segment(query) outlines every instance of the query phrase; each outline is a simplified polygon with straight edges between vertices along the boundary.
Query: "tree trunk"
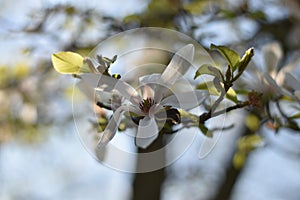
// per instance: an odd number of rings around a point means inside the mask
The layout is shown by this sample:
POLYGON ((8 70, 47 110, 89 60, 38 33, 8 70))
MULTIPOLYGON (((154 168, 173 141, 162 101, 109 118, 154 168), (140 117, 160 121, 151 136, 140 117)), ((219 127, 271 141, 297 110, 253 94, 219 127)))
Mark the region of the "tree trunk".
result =
MULTIPOLYGON (((232 193, 232 191, 237 180, 243 169, 244 168, 238 169, 236 169, 233 165, 231 161, 228 167, 227 165, 226 175, 225 180, 223 180, 221 185, 220 185, 219 189, 216 194, 211 200, 229 200, 232 193)), ((243 132, 240 137, 254 133, 246 127, 245 126, 245 130, 243 132)), ((232 154, 230 158, 232 162, 236 149, 232 154)), ((246 165, 247 160, 246 159, 244 164, 246 165)))
MULTIPOLYGON (((134 178, 133 189, 133 196, 132 200, 158 200, 160 199, 161 191, 161 187, 165 178, 165 172, 164 168, 162 168, 155 171, 143 173, 136 173, 134 178)), ((159 134, 159 137, 146 149, 144 149, 138 148, 138 153, 147 153, 155 151, 162 148, 164 145, 163 138, 163 134, 159 134)), ((149 162, 160 162, 160 163, 165 161, 165 151, 161 151, 163 152, 158 156, 154 157, 153 160, 149 161, 139 157, 137 161, 137 168, 139 168, 143 166, 149 162)))

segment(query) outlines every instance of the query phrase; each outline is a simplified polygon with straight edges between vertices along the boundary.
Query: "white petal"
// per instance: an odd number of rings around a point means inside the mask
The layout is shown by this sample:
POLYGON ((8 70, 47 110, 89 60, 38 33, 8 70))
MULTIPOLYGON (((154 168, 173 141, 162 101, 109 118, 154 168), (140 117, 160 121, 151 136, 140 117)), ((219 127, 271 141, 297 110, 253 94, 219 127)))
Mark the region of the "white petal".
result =
POLYGON ((100 139, 98 142, 98 143, 97 147, 100 148, 104 146, 110 141, 111 141, 114 136, 115 136, 116 132, 121 120, 121 116, 126 110, 124 106, 120 106, 113 114, 113 115, 109 121, 109 122, 105 129, 101 134, 100 139))
POLYGON ((162 100, 161 105, 165 106, 169 105, 173 107, 182 109, 187 110, 194 108, 198 106, 208 97, 208 93, 205 91, 196 90, 194 91, 184 92, 169 96, 162 100))
POLYGON ((137 132, 136 141, 136 145, 139 147, 143 148, 147 148, 158 136, 158 127, 154 118, 153 117, 151 118, 147 116, 140 120, 137 132))
POLYGON ((166 68, 162 74, 158 82, 159 85, 156 86, 155 91, 155 98, 154 98, 156 102, 160 102, 167 88, 171 86, 188 71, 189 67, 190 67, 193 60, 194 54, 194 47, 192 44, 188 44, 182 48, 175 54, 166 68))
POLYGON ((140 101, 142 100, 137 91, 127 83, 121 80, 116 79, 108 76, 96 74, 88 73, 89 74, 85 74, 81 75, 82 80, 88 84, 91 88, 97 88, 97 90, 101 91, 116 92, 121 96, 125 98, 134 104, 138 106, 140 101))
POLYGON ((193 60, 194 52, 194 47, 192 44, 188 44, 182 48, 175 54, 167 67, 164 71, 161 76, 161 82, 168 85, 172 85, 176 82, 178 78, 182 77, 188 70, 193 60))
POLYGON ((265 67, 269 73, 274 71, 278 71, 279 63, 281 61, 283 54, 281 47, 278 42, 274 42, 269 44, 268 44, 264 46, 262 50, 263 52, 264 61, 265 67))
POLYGON ((268 84, 273 88, 271 89, 276 91, 274 92, 278 93, 274 95, 281 95, 285 94, 281 88, 276 82, 269 74, 265 73, 263 74, 265 75, 263 75, 268 84))
POLYGON ((156 83, 160 80, 161 76, 161 74, 152 74, 150 75, 146 75, 139 78, 139 81, 140 85, 148 84, 152 83, 156 83))
POLYGON ((120 106, 113 114, 113 115, 109 121, 109 122, 105 129, 101 134, 100 138, 98 142, 97 147, 100 148, 104 147, 108 142, 112 140, 115 135, 121 120, 121 117, 124 112, 127 111, 135 112, 136 109, 134 107, 130 106, 122 105, 124 106, 120 106))
POLYGON ((284 85, 289 87, 293 89, 294 90, 300 90, 300 80, 296 79, 292 74, 288 73, 286 73, 284 79, 284 85))

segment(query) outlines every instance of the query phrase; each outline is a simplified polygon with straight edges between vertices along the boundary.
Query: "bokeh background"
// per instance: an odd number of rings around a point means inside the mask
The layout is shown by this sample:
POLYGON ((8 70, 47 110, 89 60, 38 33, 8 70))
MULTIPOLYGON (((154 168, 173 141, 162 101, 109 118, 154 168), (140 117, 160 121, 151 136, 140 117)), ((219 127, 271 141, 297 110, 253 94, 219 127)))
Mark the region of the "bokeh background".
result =
MULTIPOLYGON (((296 0, 174 0, 85 1, 41 0, 0 0, 0 148, 0 200, 25 199, 23 200, 81 199, 92 200, 96 199, 109 200, 138 199, 134 194, 139 188, 132 183, 136 175, 117 171, 102 165, 92 158, 82 145, 76 131, 72 113, 72 94, 74 82, 72 76, 58 74, 54 70, 50 60, 51 54, 60 51, 74 51, 86 56, 100 42, 113 35, 126 30, 141 27, 162 27, 176 30, 193 38, 208 50, 211 43, 230 46, 241 53, 251 46, 258 49, 267 42, 278 41, 282 47, 285 55, 283 63, 300 50, 300 2, 296 0)), ((164 178, 160 181, 162 186, 159 194, 160 198, 166 200, 197 199, 201 200, 216 199, 234 199, 238 200, 253 199, 295 200, 300 198, 300 141, 299 137, 284 138, 272 136, 265 146, 255 150, 247 157, 243 168, 237 169, 233 166, 232 161, 235 152, 237 139, 245 133, 243 118, 243 112, 228 115, 228 120, 242 119, 235 128, 223 134, 213 151, 203 159, 198 159, 198 151, 204 137, 199 130, 196 140, 184 155, 164 171, 164 178)))

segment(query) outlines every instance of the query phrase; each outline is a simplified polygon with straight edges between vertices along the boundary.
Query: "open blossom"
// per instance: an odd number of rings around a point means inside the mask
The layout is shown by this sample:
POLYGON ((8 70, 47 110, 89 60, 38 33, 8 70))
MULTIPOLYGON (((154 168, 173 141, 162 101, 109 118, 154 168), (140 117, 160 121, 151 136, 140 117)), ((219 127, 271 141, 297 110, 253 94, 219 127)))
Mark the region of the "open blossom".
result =
POLYGON ((89 73, 81 75, 81 85, 85 84, 88 87, 80 87, 84 89, 86 94, 91 95, 93 90, 115 94, 122 98, 122 101, 118 102, 114 107, 114 112, 105 129, 101 134, 98 144, 98 148, 105 146, 115 135, 124 112, 128 111, 140 117, 139 123, 136 136, 136 145, 142 148, 146 148, 158 137, 159 131, 156 116, 157 113, 165 113, 164 118, 167 118, 165 107, 168 106, 181 109, 191 109, 199 105, 209 95, 204 91, 189 91, 169 96, 165 96, 168 88, 172 87, 187 71, 191 65, 194 53, 194 46, 189 44, 180 49, 174 56, 162 74, 153 74, 142 77, 139 78, 141 94, 129 84, 123 81, 108 76, 89 73))
MULTIPOLYGON (((294 75, 291 74, 297 67, 300 63, 296 61, 292 62, 285 66, 281 67, 280 63, 282 59, 283 55, 282 49, 278 43, 274 42, 265 45, 262 49, 262 55, 261 60, 262 62, 256 65, 256 67, 246 71, 244 74, 244 79, 250 89, 263 93, 263 94, 272 98, 276 98, 283 95, 290 96, 297 94, 299 95, 299 84, 298 86, 299 80, 296 79, 294 75), (294 91, 291 93, 287 90, 292 89, 292 86, 294 91)), ((295 73, 299 73, 299 71, 295 73)))

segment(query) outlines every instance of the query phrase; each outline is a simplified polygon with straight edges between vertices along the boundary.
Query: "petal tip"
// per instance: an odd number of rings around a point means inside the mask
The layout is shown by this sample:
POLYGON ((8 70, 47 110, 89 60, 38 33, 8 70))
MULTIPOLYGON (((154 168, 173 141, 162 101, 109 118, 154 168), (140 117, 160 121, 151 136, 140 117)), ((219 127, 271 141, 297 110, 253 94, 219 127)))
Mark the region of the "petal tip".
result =
POLYGON ((179 50, 178 53, 178 54, 183 56, 183 57, 187 59, 187 57, 189 61, 192 61, 193 59, 194 54, 195 50, 195 48, 193 44, 190 44, 186 45, 179 50))

